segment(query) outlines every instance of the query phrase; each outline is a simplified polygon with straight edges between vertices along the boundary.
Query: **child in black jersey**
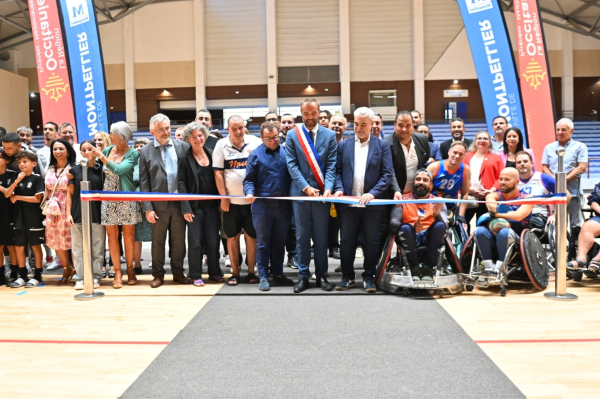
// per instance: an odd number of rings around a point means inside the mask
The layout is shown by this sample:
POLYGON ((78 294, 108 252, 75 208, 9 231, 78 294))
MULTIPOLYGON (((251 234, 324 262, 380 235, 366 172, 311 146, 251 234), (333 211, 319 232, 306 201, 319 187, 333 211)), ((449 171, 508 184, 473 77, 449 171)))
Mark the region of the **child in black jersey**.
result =
POLYGON ((36 287, 42 282, 42 261, 43 257, 41 246, 45 241, 45 229, 43 223, 45 218, 40 207, 40 203, 44 194, 45 188, 43 177, 33 172, 37 162, 37 155, 28 151, 24 151, 15 156, 21 171, 12 185, 5 190, 5 195, 15 206, 14 239, 19 267, 18 272, 19 278, 7 285, 13 288, 24 287, 36 287), (33 279, 29 279, 27 275, 25 248, 29 244, 35 254, 36 266, 33 279))
MULTIPOLYGON (((12 202, 4 196, 5 191, 16 180, 18 173, 11 170, 7 170, 7 165, 13 160, 0 147, 0 258, 3 259, 4 247, 7 247, 10 257, 10 266, 11 272, 10 276, 11 282, 17 279, 17 274, 18 270, 16 254, 14 244, 14 206, 12 202)), ((0 267, 0 285, 6 284, 5 271, 4 263, 0 267)))

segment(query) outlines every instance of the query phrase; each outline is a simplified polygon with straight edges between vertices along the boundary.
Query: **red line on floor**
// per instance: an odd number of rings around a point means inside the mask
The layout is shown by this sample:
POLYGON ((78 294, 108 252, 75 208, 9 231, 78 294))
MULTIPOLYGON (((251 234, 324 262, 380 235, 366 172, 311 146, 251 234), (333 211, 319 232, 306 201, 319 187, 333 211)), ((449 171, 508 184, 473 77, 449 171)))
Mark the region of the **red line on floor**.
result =
POLYGON ((167 345, 171 342, 153 341, 74 341, 52 340, 32 340, 4 339, 0 339, 0 343, 21 343, 44 344, 87 344, 98 345, 96 344, 105 345, 167 345))
POLYGON ((501 344, 524 343, 569 343, 592 342, 600 342, 600 338, 594 339, 551 339, 529 340, 478 340, 474 343, 481 344, 501 344))

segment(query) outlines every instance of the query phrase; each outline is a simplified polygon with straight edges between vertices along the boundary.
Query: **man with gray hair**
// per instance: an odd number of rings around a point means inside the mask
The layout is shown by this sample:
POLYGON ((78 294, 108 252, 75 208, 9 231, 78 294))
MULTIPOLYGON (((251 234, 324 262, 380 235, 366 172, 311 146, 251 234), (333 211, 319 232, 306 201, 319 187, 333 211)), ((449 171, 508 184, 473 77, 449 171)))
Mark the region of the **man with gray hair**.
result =
POLYGON ((583 198, 583 190, 580 184, 580 175, 586 172, 588 161, 588 147, 583 143, 572 139, 574 128, 573 122, 569 119, 563 118, 556 123, 556 135, 557 141, 549 144, 545 147, 542 160, 543 172, 554 177, 558 170, 558 156, 556 152, 559 147, 563 147, 566 151, 564 157, 564 172, 566 173, 567 189, 572 196, 567 208, 567 212, 569 216, 571 228, 581 226, 584 220, 583 215, 581 210, 583 198))
POLYGON ((376 287, 374 281, 377 262, 379 255, 379 227, 382 214, 386 210, 385 206, 364 206, 375 198, 382 199, 392 181, 393 175, 393 163, 389 144, 370 134, 375 114, 370 108, 362 107, 357 109, 354 114, 354 138, 341 141, 338 145, 335 187, 335 198, 342 195, 360 197, 359 205, 338 204, 341 238, 341 265, 343 276, 342 281, 336 286, 336 290, 343 291, 354 286, 355 276, 354 268, 355 254, 359 234, 362 234, 363 240, 364 259, 363 286, 366 292, 376 292, 376 287))
MULTIPOLYGON (((142 208, 148 221, 152 226, 152 273, 154 278, 151 284, 152 288, 160 287, 164 281, 165 248, 167 233, 172 237, 170 241, 171 259, 170 263, 173 275, 173 281, 182 284, 189 284, 190 280, 184 276, 185 240, 186 224, 179 201, 142 201, 142 208)), ((139 166, 140 192, 158 192, 173 193, 177 192, 177 181, 178 159, 184 157, 190 145, 180 140, 172 140, 171 135, 170 121, 168 117, 162 114, 157 114, 151 118, 149 123, 151 132, 154 137, 153 143, 145 146, 140 150, 139 166)))

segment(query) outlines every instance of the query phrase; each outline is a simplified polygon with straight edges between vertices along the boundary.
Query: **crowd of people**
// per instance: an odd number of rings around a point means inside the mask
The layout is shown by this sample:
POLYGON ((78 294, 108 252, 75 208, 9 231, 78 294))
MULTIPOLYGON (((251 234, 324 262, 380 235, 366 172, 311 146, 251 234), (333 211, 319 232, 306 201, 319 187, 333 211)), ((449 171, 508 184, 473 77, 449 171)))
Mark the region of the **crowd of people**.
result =
MULTIPOLYGON (((12 287, 37 287, 43 282, 43 245, 48 268, 64 267, 61 285, 75 281, 75 289, 83 289, 82 219, 80 185, 84 175, 79 160, 88 159, 87 176, 91 190, 219 195, 233 198, 175 201, 93 201, 91 205, 93 277, 95 288, 103 277, 111 278, 114 289, 123 288, 122 262, 126 265, 127 285, 135 285, 142 269, 141 254, 142 242, 151 242, 151 288, 164 284, 167 249, 174 283, 204 286, 203 267, 207 271, 208 281, 235 286, 244 281, 266 292, 272 285, 291 286, 296 294, 309 288, 311 278, 321 290, 346 290, 355 286, 355 258, 363 257, 362 288, 367 292, 376 292, 375 277, 376 264, 391 225, 401 232, 410 263, 413 280, 432 281, 438 248, 442 245, 450 218, 470 229, 471 219, 491 212, 495 218, 507 219, 509 225, 496 235, 483 225, 473 231, 483 255, 485 273, 497 273, 508 241, 518 239, 519 232, 528 225, 554 223, 554 210, 544 205, 499 206, 495 203, 407 203, 399 205, 368 205, 374 199, 414 200, 438 197, 498 201, 554 193, 558 146, 565 147, 564 166, 569 194, 568 213, 572 227, 582 225, 583 192, 578 180, 588 163, 587 146, 572 139, 573 122, 563 118, 556 123, 556 141, 547 146, 542 155, 542 170, 536 170, 534 153, 525 147, 522 132, 500 115, 493 120, 494 133, 479 131, 472 141, 464 137, 465 122, 457 117, 450 122, 451 138, 437 144, 418 111, 399 111, 394 121, 394 132, 384 137, 382 116, 363 106, 354 112, 354 135, 344 138, 348 122, 343 115, 322 110, 317 99, 307 98, 301 104, 302 125, 296 126, 294 115, 269 112, 260 128, 260 137, 249 134, 240 115, 228 118, 226 138, 213 128, 210 111, 199 110, 195 121, 172 133, 169 117, 159 113, 149 120, 153 140, 139 138, 129 145, 135 136, 126 122, 113 123, 108 134, 99 131, 91 139, 75 144, 76 130, 72 124, 44 123, 45 147, 38 149, 31 147, 32 130, 26 126, 1 137, 0 162, 0 243, 9 271, 2 266, 0 282, 12 287), (335 204, 326 201, 272 199, 286 197, 356 197, 358 204, 335 204), (328 279, 328 256, 340 260, 341 282, 334 286, 328 279), (414 247, 428 246, 428 260, 419 266, 414 247), (245 239, 247 273, 242 280, 240 239, 245 239), (287 266, 298 270, 296 283, 283 274, 287 251, 287 266), (220 262, 222 245, 231 276, 226 280, 220 262), (107 241, 110 260, 105 259, 107 241), (53 262, 52 249, 60 262, 53 262), (188 274, 183 260, 188 257, 188 274)), ((600 233, 600 216, 585 223, 582 232, 592 239, 600 233)), ((600 214, 600 190, 591 200, 592 208, 600 214)), ((572 267, 586 267, 585 256, 574 261, 572 267)), ((589 239, 579 243, 582 254, 590 244, 589 239)))

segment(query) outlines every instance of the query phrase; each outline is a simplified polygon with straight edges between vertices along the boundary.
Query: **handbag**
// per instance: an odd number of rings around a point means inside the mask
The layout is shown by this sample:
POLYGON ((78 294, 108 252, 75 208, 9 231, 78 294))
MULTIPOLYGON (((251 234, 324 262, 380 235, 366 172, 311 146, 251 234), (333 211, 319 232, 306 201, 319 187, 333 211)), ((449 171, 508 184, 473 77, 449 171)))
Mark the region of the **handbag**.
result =
POLYGON ((67 166, 61 172, 57 178, 57 183, 52 191, 50 198, 47 199, 40 204, 40 206, 43 215, 47 215, 47 214, 49 210, 49 205, 52 205, 51 210, 52 208, 51 214, 56 214, 55 210, 58 206, 58 204, 54 197, 55 192, 58 185, 58 182, 65 171, 71 167, 67 166))

